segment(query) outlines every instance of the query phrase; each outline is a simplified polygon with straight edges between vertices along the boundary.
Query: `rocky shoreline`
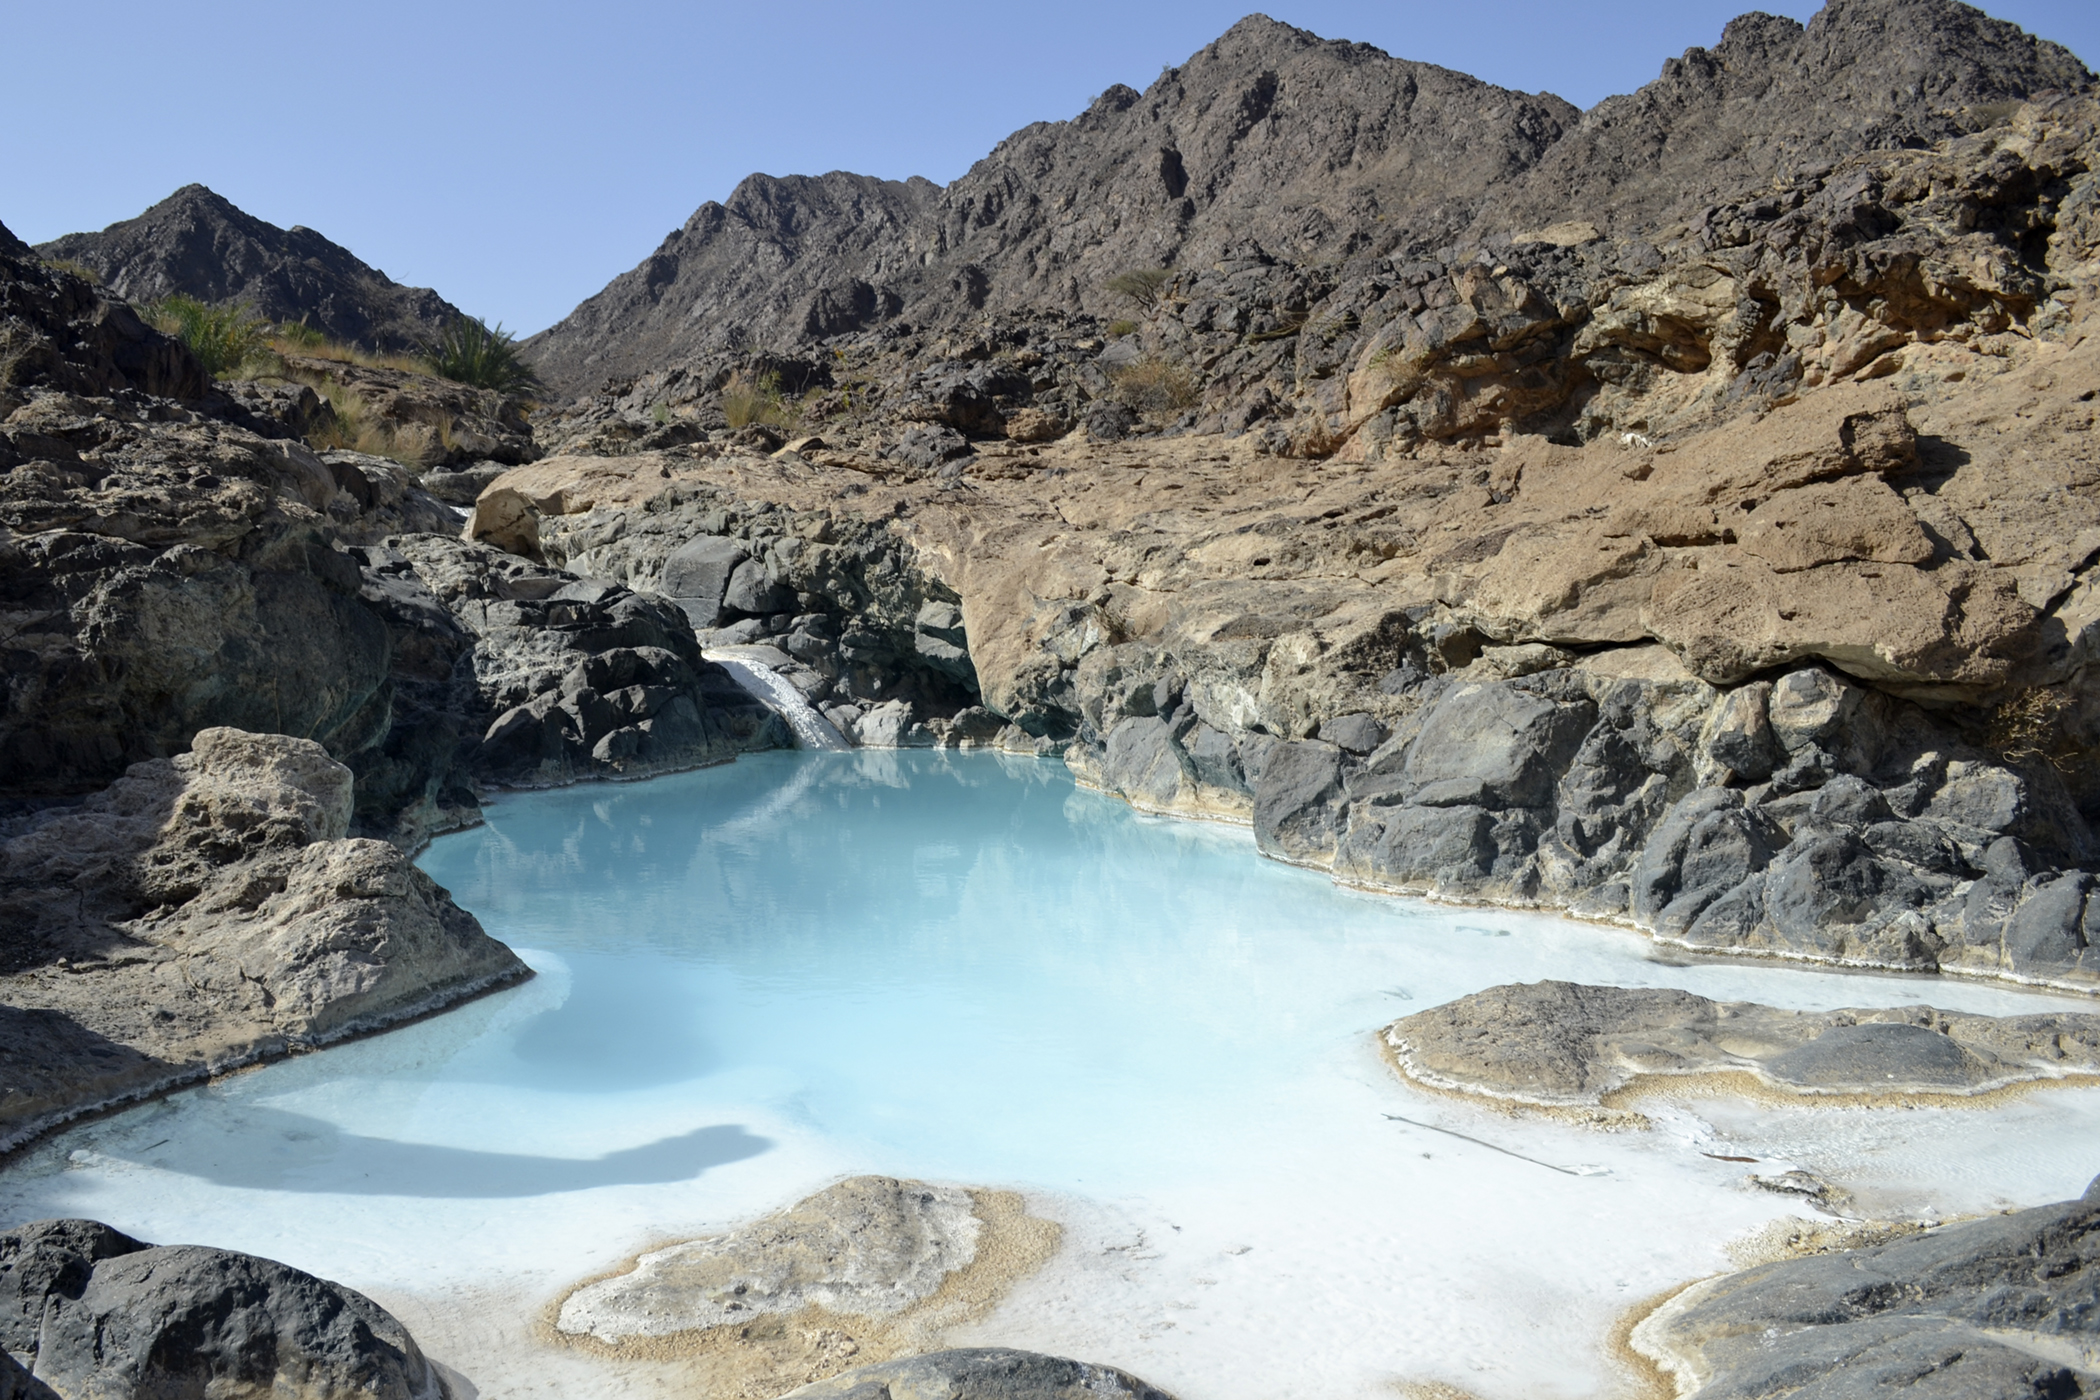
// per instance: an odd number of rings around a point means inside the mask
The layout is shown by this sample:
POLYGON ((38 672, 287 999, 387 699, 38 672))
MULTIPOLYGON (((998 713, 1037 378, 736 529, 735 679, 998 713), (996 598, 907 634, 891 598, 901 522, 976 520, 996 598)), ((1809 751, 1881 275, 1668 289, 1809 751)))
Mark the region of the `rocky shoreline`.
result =
MULTIPOLYGON (((794 742, 784 721, 706 652, 769 669, 848 743, 1061 756, 1079 783, 1153 813, 1247 824, 1263 854, 1371 891, 1556 912, 1631 928, 1672 951, 2100 992, 2100 88, 2071 53, 1948 0, 1835 0, 1807 26, 1756 14, 1590 113, 1251 17, 1141 93, 1113 86, 1075 120, 1026 128, 954 184, 757 177, 530 345, 562 403, 445 381, 397 356, 460 317, 306 229, 276 230, 194 185, 136 221, 36 248, 0 236, 0 1156, 69 1119, 443 1009, 531 974, 410 860, 434 834, 475 822, 485 792, 667 774, 794 742), (214 376, 130 302, 177 291, 318 335, 214 376)), ((1641 1323, 1634 1343, 1700 1396, 2091 1393, 2096 1368, 2082 1272, 2088 1198, 1698 1283, 1641 1323)), ((1383 1038, 1403 1076, 1471 1096, 1608 1116, 1647 1079, 1720 1074, 1807 1098, 1971 1097, 2100 1071, 2092 1016, 1964 1017, 1928 1008, 1800 1014, 1667 992, 1543 984, 1492 989, 1393 1023, 1383 1038)), ((357 1294, 247 1255, 148 1246, 89 1221, 0 1233, 0 1396, 153 1395, 176 1383, 427 1398, 450 1392, 398 1323, 357 1294), (267 1363, 235 1345, 244 1328, 279 1339, 267 1363)), ((825 1340, 807 1396, 1161 1394, 1110 1368, 988 1348, 864 1364, 825 1340)), ((798 1327, 838 1301, 803 1258, 832 1227, 798 1217, 750 1226, 802 1262, 740 1261, 737 1288, 785 1267, 798 1327)), ((832 1189, 862 1223, 901 1190, 970 1235, 961 1190, 853 1181, 832 1189)), ((749 1383, 770 1395, 805 1358, 787 1344, 749 1383)))

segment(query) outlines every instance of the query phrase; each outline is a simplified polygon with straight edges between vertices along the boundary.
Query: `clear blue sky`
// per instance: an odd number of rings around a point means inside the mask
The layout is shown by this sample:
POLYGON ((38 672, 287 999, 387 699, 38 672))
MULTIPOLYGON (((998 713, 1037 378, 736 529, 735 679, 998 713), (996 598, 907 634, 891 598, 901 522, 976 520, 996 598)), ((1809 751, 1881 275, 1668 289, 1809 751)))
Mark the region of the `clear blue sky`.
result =
MULTIPOLYGON (((945 184, 1017 126, 1071 116, 1112 82, 1142 88, 1246 14, 1249 0, 1062 0, 1058 3, 734 3, 386 0, 354 5, 87 0, 42 4, 11 0, 0 12, 11 60, 0 103, 8 149, 0 164, 0 221, 31 242, 132 217, 185 183, 200 181, 271 223, 311 225, 403 283, 432 286, 468 311, 526 333, 545 327, 648 253, 701 202, 725 197, 745 174, 851 170, 893 178, 919 174, 945 184)), ((1327 37, 1354 39, 1525 91, 1550 90, 1583 107, 1651 80, 1666 57, 1715 41, 1728 17, 1758 7, 1806 20, 1818 5, 1795 0, 1646 0, 1609 4, 1506 0, 1497 6, 1414 0, 1272 0, 1267 13, 1327 37)), ((1989 0, 1985 8, 2100 63, 2100 5, 2091 0, 1989 0)))

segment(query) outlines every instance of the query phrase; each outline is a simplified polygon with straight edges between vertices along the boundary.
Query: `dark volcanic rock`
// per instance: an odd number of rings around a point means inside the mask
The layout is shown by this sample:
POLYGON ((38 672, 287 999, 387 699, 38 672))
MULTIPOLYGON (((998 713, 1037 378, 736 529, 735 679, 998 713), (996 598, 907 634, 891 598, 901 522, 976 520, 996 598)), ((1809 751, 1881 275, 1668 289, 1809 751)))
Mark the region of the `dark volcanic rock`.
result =
POLYGON ((898 252, 939 190, 923 178, 897 182, 838 172, 818 177, 750 176, 723 204, 705 203, 646 260, 581 305, 556 327, 525 342, 535 365, 550 384, 571 391, 681 360, 705 349, 830 334, 875 323, 894 313, 895 294, 872 286, 898 252))
POLYGON ((129 391, 180 399, 199 399, 210 391, 211 381, 184 345, 146 325, 128 305, 109 296, 84 278, 40 264, 33 251, 0 228, 0 332, 0 407, 14 408, 5 396, 9 388, 40 387, 96 396, 129 391))
POLYGON ((118 223, 99 232, 70 234, 37 247, 42 256, 78 262, 94 270, 115 293, 140 303, 179 293, 212 303, 240 301, 271 322, 304 322, 334 339, 376 350, 412 350, 451 324, 462 314, 430 289, 403 287, 313 230, 299 226, 285 231, 247 214, 202 185, 188 185, 136 218, 118 223))
POLYGON ((970 1348, 937 1352, 858 1368, 795 1390, 780 1400, 911 1400, 938 1395, 953 1400, 1173 1400, 1166 1393, 1116 1368, 1006 1348, 970 1348))
POLYGON ((359 774, 360 828, 386 834, 443 825, 472 809, 475 781, 530 771, 538 781, 712 761, 767 738, 670 608, 636 599, 552 598, 576 578, 541 569, 519 598, 500 577, 522 563, 443 536, 424 552, 456 561, 437 585, 473 622, 455 616, 382 540, 456 530, 456 518, 396 463, 351 452, 312 453, 280 425, 267 437, 205 403, 186 405, 157 396, 208 390, 192 356, 81 280, 18 258, 0 257, 0 331, 13 357, 0 390, 0 590, 10 617, 0 718, 0 802, 75 797, 117 780, 130 764, 180 754, 199 730, 214 726, 312 736, 359 774), (630 736, 595 754, 607 731, 582 723, 558 751, 532 763, 483 742, 488 724, 518 700, 488 674, 506 644, 545 653, 525 669, 552 690, 568 668, 595 657, 625 675, 637 646, 675 653, 675 661, 613 688, 645 687, 618 712, 630 736), (491 600, 516 612, 514 623, 485 631, 491 600), (463 584, 494 569, 496 582, 463 584))
MULTIPOLYGON (((292 1394, 326 1400, 373 1397, 377 1400, 441 1400, 449 1391, 400 1322, 361 1294, 265 1258, 199 1246, 149 1246, 88 1220, 48 1220, 0 1233, 0 1347, 23 1359, 34 1378, 62 1396, 117 1400, 157 1400, 174 1396, 292 1394)), ((0 1367, 0 1394, 7 1394, 7 1371, 0 1367)), ((51 1392, 22 1388, 24 1397, 51 1392)))
POLYGON ((1769 1264, 1693 1286, 1643 1321, 1633 1334, 1635 1348, 1682 1373, 1697 1374, 1700 1400, 1864 1400, 1868 1397, 1992 1397, 1996 1400, 2058 1400, 2096 1393, 2085 1360, 2096 1339, 2095 1231, 2100 1229, 2100 1198, 2092 1188, 2079 1200, 1957 1223, 1891 1243, 1769 1264))
POLYGON ((2072 52, 1952 0, 1832 0, 1807 24, 1754 11, 1731 22, 1712 49, 1695 48, 1665 63, 1660 77, 1634 93, 1608 98, 1583 114, 1523 177, 1492 193, 1470 231, 1475 238, 1503 237, 1569 220, 1593 221, 1604 234, 1652 238, 1739 189, 1773 181, 1869 149, 1921 146, 1990 125, 2007 107, 2043 91, 2084 89, 2094 77, 2072 52))

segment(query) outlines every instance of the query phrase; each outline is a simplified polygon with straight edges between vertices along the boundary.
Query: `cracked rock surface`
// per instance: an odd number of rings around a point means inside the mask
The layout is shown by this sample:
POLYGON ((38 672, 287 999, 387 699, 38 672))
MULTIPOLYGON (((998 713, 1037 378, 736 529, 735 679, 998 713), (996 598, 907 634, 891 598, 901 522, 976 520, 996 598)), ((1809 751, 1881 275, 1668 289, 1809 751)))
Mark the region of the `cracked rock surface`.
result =
POLYGON ((795 1390, 781 1400, 1172 1400, 1166 1393, 1116 1368, 1006 1348, 972 1348, 948 1350, 859 1368, 795 1390))

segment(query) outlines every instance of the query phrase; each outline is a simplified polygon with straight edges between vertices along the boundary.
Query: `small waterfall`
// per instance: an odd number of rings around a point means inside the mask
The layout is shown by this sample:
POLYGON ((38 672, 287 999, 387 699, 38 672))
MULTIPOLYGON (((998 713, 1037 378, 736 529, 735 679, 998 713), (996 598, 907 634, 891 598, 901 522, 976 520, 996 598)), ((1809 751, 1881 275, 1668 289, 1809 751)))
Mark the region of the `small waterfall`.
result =
POLYGON ((704 657, 727 670, 742 687, 783 718, 795 736, 799 747, 818 751, 849 751, 854 747, 835 727, 812 707, 789 681, 758 660, 737 655, 737 649, 703 650, 704 657))

